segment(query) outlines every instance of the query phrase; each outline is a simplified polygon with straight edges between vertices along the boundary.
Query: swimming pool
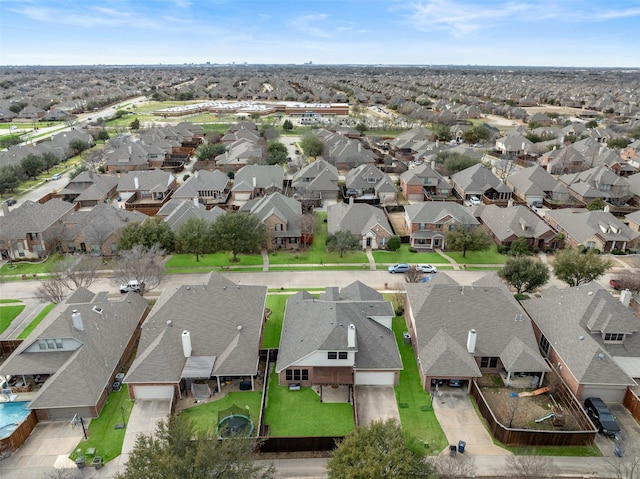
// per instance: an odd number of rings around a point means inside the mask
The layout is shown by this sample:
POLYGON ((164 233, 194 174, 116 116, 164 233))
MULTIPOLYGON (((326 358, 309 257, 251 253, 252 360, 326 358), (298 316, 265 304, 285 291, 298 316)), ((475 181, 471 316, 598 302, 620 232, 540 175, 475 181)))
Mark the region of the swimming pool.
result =
POLYGON ((31 411, 26 406, 30 403, 26 401, 20 402, 4 402, 0 403, 0 439, 3 439, 11 435, 12 432, 16 430, 19 425, 28 417, 31 411))

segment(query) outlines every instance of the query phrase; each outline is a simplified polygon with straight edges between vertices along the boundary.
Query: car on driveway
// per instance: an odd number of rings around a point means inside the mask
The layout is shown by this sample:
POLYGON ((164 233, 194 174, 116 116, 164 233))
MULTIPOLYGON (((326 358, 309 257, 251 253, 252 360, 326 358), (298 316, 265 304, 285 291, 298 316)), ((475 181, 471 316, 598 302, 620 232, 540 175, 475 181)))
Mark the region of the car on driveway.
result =
POLYGON ((475 206, 479 206, 481 203, 480 199, 476 196, 471 196, 469 200, 472 205, 475 206))
POLYGON ((452 379, 448 381, 448 386, 454 388, 461 388, 463 385, 463 381, 459 379, 452 379))
POLYGON ((18 201, 13 198, 8 198, 10 199, 5 200, 5 202, 8 206, 12 206, 16 204, 17 202, 18 201))
POLYGON ((397 264, 390 266, 389 265, 388 271, 393 274, 398 273, 405 273, 410 269, 410 265, 405 263, 399 263, 401 264, 397 264))
POLYGON ((418 264, 417 266, 416 264, 416 270, 419 272, 432 274, 430 273, 437 273, 437 269, 435 266, 428 264, 418 264))
POLYGON ((589 397, 584 402, 584 406, 587 414, 600 432, 606 436, 613 437, 620 433, 620 428, 617 423, 615 417, 601 398, 593 397, 589 397))
POLYGON ((620 280, 616 279, 611 279, 609 282, 610 286, 615 290, 620 290, 622 287, 621 283, 620 285, 620 280))

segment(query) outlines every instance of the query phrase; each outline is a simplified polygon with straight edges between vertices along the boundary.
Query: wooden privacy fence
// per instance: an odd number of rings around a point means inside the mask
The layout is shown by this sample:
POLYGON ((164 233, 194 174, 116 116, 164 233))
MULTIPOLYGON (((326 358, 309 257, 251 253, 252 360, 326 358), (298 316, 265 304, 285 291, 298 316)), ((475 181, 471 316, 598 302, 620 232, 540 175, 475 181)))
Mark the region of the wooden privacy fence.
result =
POLYGON ((634 418, 638 421, 640 421, 640 398, 636 395, 634 391, 628 388, 626 392, 623 400, 623 404, 625 408, 627 408, 634 418))
POLYGON ((304 452, 327 451, 332 451, 338 442, 345 438, 342 436, 330 436, 328 437, 262 437, 258 439, 260 442, 259 447, 260 453, 283 452, 304 452))
POLYGON ((489 429, 494 438, 503 444, 509 446, 582 446, 591 444, 595 437, 596 431, 592 430, 570 431, 548 431, 525 429, 508 428, 498 421, 481 392, 476 382, 474 380, 471 384, 471 394, 475 399, 481 414, 486 421, 489 429))

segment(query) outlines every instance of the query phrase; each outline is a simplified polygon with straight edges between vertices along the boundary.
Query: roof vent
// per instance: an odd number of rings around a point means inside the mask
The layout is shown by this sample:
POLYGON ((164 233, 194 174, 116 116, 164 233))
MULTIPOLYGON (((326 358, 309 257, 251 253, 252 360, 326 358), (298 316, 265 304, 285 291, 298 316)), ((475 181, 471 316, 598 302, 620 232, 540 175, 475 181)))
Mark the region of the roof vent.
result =
POLYGON ((172 327, 173 325, 172 320, 167 320, 166 324, 167 324, 168 327, 172 327))
POLYGON ((93 306, 92 311, 93 311, 101 315, 102 315, 103 311, 103 309, 101 307, 97 306, 93 306))
POLYGON ((577 338, 581 341, 584 340, 584 336, 582 335, 581 335, 577 338))
POLYGON ((238 331, 240 331, 244 328, 243 327, 242 325, 238 325, 237 328, 238 331))
POLYGON ((604 353, 600 353, 599 352, 598 357, 600 360, 605 360, 605 356, 604 353))
POLYGON ((75 308, 72 312, 72 324, 75 329, 79 331, 83 331, 84 329, 82 318, 80 314, 75 308))

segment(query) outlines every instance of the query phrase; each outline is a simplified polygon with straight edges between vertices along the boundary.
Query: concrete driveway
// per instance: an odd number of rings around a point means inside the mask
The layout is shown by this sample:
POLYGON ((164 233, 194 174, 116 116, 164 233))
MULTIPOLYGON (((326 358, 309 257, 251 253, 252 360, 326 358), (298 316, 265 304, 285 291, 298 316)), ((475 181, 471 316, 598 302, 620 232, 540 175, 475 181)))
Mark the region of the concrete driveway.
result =
POLYGON ((391 386, 356 386, 355 391, 357 402, 357 413, 359 425, 365 426, 376 420, 380 420, 384 421, 391 418, 395 419, 400 422, 399 413, 395 396, 394 388, 391 386))
MULTIPOLYGON (((452 389, 445 386, 440 389, 439 396, 433 399, 434 411, 450 445, 457 445, 460 440, 466 441, 465 454, 476 456, 487 456, 510 455, 510 452, 493 444, 492 438, 485 428, 472 405, 468 394, 464 390, 452 389)), ((440 454, 449 454, 448 447, 440 454)))
MULTIPOLYGON (((626 408, 620 404, 610 403, 608 405, 610 410, 616 418, 616 420, 621 430, 622 436, 624 439, 624 448, 628 451, 633 448, 640 448, 640 426, 626 408)), ((605 436, 601 434, 597 434, 595 442, 604 457, 614 457, 614 450, 616 445, 614 439, 605 436)))

